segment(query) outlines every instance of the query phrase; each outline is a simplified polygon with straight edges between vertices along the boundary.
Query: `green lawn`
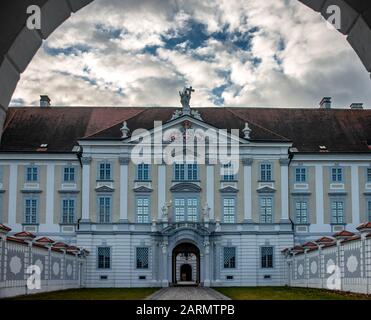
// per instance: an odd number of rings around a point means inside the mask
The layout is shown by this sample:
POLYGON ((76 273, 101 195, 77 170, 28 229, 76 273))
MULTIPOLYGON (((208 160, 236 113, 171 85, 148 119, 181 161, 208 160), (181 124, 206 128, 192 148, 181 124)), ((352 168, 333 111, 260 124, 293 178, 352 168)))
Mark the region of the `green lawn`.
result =
POLYGON ((159 289, 153 288, 132 288, 128 289, 124 288, 97 288, 95 289, 84 289, 68 290, 53 292, 24 296, 13 298, 15 300, 140 300, 144 299, 159 289))
POLYGON ((335 292, 319 289, 300 288, 278 287, 226 287, 222 288, 214 288, 219 292, 229 297, 233 300, 371 300, 371 296, 347 293, 335 292))

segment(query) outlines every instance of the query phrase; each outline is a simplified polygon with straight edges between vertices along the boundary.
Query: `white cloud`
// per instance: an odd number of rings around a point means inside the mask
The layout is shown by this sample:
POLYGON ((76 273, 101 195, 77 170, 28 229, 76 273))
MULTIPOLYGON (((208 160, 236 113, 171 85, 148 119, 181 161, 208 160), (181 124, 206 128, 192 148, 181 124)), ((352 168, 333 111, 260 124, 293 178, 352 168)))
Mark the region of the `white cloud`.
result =
POLYGON ((362 101, 371 106, 371 95, 369 75, 342 34, 328 28, 320 16, 295 0, 284 1, 270 0, 221 0, 216 2, 211 0, 96 0, 93 4, 85 8, 71 18, 48 39, 47 47, 62 52, 55 56, 46 47, 40 50, 24 74, 13 97, 14 102, 23 100, 28 104, 36 104, 40 94, 49 94, 55 105, 179 105, 178 90, 186 84, 191 84, 197 89, 192 102, 198 106, 213 106, 215 100, 214 89, 225 85, 225 90, 221 95, 226 106, 256 106, 315 107, 322 96, 332 95, 337 106, 346 106, 355 101, 362 101), (192 20, 204 24, 208 36, 203 43, 194 48, 191 41, 202 35, 199 29, 192 30, 192 20), (76 46, 89 47, 87 51, 64 55, 62 50, 76 46), (171 45, 175 37, 179 37, 188 32, 192 38, 171 45), (242 41, 251 36, 251 43, 239 44, 236 39, 242 41), (220 36, 210 36, 216 33, 220 36))

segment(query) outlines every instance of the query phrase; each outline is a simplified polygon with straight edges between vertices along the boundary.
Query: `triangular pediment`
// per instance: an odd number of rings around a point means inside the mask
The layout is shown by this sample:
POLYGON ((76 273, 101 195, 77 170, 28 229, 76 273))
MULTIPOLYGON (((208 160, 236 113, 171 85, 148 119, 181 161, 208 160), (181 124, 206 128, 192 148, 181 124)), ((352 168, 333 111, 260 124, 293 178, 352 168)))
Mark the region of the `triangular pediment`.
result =
POLYGON ((134 188, 133 191, 135 192, 139 192, 148 193, 153 191, 154 190, 145 186, 139 186, 141 187, 134 188))
POLYGON ((106 185, 98 187, 94 190, 96 190, 96 192, 114 192, 114 189, 108 186, 104 186, 106 185))
POLYGON ((196 192, 198 193, 202 191, 201 187, 196 184, 192 183, 179 183, 171 187, 170 191, 173 192, 196 192))
POLYGON ((260 193, 275 193, 276 191, 277 190, 269 186, 264 186, 262 187, 257 189, 257 192, 260 193))
POLYGON ((227 186, 225 187, 220 189, 220 192, 223 193, 238 193, 239 191, 238 189, 231 186, 227 186))

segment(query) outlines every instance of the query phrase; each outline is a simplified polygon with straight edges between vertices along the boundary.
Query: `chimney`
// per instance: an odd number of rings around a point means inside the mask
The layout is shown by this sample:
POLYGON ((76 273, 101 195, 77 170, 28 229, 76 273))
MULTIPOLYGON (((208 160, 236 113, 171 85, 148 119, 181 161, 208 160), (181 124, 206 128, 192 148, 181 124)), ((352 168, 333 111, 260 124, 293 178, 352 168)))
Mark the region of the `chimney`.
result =
POLYGON ((331 99, 333 98, 329 97, 325 97, 321 100, 320 104, 320 108, 325 109, 331 109, 331 99))
POLYGON ((49 97, 50 96, 45 95, 41 95, 40 98, 40 107, 50 107, 51 105, 51 101, 49 97))
POLYGON ((362 110, 363 108, 363 103, 353 103, 350 105, 350 109, 355 110, 362 110))

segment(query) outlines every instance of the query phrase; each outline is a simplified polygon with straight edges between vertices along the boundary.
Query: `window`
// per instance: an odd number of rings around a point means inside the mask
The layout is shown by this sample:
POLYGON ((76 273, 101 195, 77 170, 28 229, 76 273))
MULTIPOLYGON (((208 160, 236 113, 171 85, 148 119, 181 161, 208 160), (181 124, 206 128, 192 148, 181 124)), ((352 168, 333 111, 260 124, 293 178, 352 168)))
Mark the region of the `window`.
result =
POLYGON ((102 196, 98 197, 98 219, 99 223, 110 223, 111 213, 111 197, 109 196, 102 196))
POLYGON ((271 197, 261 197, 260 200, 260 219, 261 223, 272 223, 273 221, 273 198, 271 197))
POLYGON ((65 167, 63 170, 63 178, 64 182, 74 182, 75 180, 75 168, 73 167, 65 167))
POLYGON ((62 218, 61 220, 62 224, 74 224, 75 222, 75 199, 62 199, 62 218))
POLYGON ((149 164, 139 164, 137 167, 137 180, 142 181, 148 181, 150 180, 149 173, 149 164))
POLYGON ((25 201, 24 223, 27 224, 37 224, 38 222, 38 199, 34 198, 26 198, 25 201))
POLYGON ((263 181, 272 181, 272 164, 266 163, 264 163, 260 165, 260 180, 263 181))
POLYGON ((187 164, 187 179, 190 181, 194 181, 198 179, 198 165, 196 164, 187 164))
POLYGON ((32 166, 28 166, 30 167, 26 167, 26 182, 37 182, 38 180, 38 167, 32 166))
POLYGON ((273 268, 273 247, 262 247, 261 250, 261 268, 273 268))
POLYGON ((174 167, 174 180, 179 181, 194 181, 198 180, 198 165, 196 164, 175 164, 174 167))
POLYGON ((308 222, 308 205, 307 201, 296 201, 295 205, 296 219, 296 223, 299 224, 307 224, 308 222))
POLYGON ((175 198, 174 203, 175 222, 179 222, 184 221, 197 222, 198 218, 198 198, 194 197, 185 197, 183 198, 175 198))
POLYGON ((107 162, 103 162, 99 164, 99 180, 104 180, 102 181, 108 180, 112 180, 111 164, 107 162))
POLYGON ((367 168, 367 182, 370 183, 371 183, 371 168, 367 168))
POLYGON ((145 247, 140 247, 136 248, 136 268, 139 269, 148 269, 149 267, 149 248, 145 247))
POLYGON ((236 200, 235 198, 227 197, 223 199, 223 219, 224 223, 235 223, 236 204, 236 200))
POLYGON ((342 182, 343 180, 343 169, 341 168, 332 168, 331 171, 331 181, 334 182, 342 182))
POLYGON ((236 248, 234 247, 224 247, 224 260, 223 258, 224 264, 224 268, 227 269, 232 269, 236 268, 236 248))
POLYGON ((343 224, 344 222, 344 201, 334 200, 333 200, 331 204, 332 218, 332 222, 335 224, 343 224))
POLYGON ((99 247, 98 250, 98 269, 110 269, 111 265, 111 248, 109 247, 99 247))
POLYGON ((371 200, 367 200, 367 214, 366 216, 369 222, 371 222, 371 200))
POLYGON ((306 168, 296 168, 295 171, 295 182, 300 183, 306 182, 307 179, 306 174, 306 168))
POLYGON ((150 199, 147 197, 138 197, 136 200, 136 204, 137 222, 140 223, 149 223, 150 209, 150 199))
POLYGON ((232 162, 223 165, 222 170, 222 179, 225 181, 231 181, 235 180, 235 176, 234 167, 232 162))

